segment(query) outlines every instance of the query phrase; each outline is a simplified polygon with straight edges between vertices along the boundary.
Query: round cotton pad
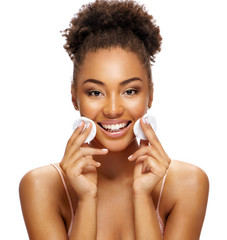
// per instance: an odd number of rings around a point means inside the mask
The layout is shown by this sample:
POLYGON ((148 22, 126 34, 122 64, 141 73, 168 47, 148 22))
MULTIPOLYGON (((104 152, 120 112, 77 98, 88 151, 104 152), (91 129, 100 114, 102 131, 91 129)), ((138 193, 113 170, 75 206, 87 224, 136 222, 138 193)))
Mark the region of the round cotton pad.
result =
POLYGON ((76 119, 73 125, 73 130, 74 130, 79 126, 82 121, 86 122, 85 123, 84 129, 83 130, 85 129, 89 121, 92 125, 92 128, 89 135, 88 136, 84 142, 85 143, 89 142, 94 139, 97 129, 96 131, 96 126, 94 122, 90 119, 85 117, 80 117, 76 119))
MULTIPOLYGON (((133 130, 136 137, 138 137, 138 138, 143 140, 147 140, 147 138, 144 133, 141 127, 140 123, 140 119, 138 119, 134 125, 133 130)), ((148 122, 152 127, 155 132, 156 130, 156 126, 157 126, 155 118, 149 114, 146 114, 142 117, 146 120, 144 121, 148 121, 148 122)))

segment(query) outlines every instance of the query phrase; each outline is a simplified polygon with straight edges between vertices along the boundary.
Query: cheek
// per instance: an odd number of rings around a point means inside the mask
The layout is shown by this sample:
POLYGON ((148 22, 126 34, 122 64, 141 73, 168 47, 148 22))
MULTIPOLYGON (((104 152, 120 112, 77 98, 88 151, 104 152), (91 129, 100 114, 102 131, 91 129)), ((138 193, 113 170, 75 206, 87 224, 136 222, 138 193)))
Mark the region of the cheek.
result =
POLYGON ((148 98, 146 97, 141 97, 134 100, 129 101, 125 104, 125 108, 135 120, 136 120, 144 115, 147 111, 148 102, 148 98))
POLYGON ((102 104, 98 101, 93 101, 88 98, 84 97, 81 97, 80 100, 79 105, 79 109, 82 116, 85 116, 91 119, 94 119, 101 110, 102 108, 102 104))

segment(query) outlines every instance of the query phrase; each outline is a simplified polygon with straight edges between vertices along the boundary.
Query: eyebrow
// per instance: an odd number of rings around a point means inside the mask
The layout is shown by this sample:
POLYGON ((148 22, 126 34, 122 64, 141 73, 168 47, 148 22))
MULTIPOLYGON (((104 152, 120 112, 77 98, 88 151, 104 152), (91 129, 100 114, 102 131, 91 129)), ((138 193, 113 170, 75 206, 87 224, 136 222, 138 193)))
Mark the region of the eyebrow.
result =
MULTIPOLYGON (((123 86, 128 84, 129 83, 133 81, 137 81, 137 80, 141 81, 143 80, 138 77, 134 77, 129 79, 128 79, 121 82, 120 85, 123 86)), ((97 84, 104 86, 105 84, 103 82, 96 79, 88 79, 84 81, 83 84, 83 85, 89 82, 97 84)))

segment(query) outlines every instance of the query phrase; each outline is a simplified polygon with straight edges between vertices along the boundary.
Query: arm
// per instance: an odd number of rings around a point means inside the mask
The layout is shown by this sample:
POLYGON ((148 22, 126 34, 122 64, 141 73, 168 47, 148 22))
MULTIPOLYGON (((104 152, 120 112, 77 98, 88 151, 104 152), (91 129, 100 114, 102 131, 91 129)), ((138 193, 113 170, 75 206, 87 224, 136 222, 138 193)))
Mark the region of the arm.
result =
POLYGON ((72 231, 70 235, 70 240, 96 240, 97 230, 97 173, 96 168, 100 166, 101 164, 93 160, 93 155, 100 154, 98 155, 105 154, 109 151, 105 149, 100 149, 90 148, 88 144, 82 144, 87 137, 90 131, 92 126, 90 124, 82 133, 83 124, 77 128, 68 142, 64 156, 60 164, 60 166, 64 172, 77 195, 78 201, 76 209, 72 231))
POLYGON ((162 238, 156 213, 152 198, 149 195, 145 194, 134 194, 134 206, 135 226, 136 240, 148 240, 152 239, 157 240, 161 240, 162 238))
POLYGON ((208 197, 209 187, 209 182, 206 174, 199 168, 195 166, 177 161, 176 165, 171 174, 177 176, 172 181, 173 187, 171 187, 172 196, 176 196, 175 203, 167 219, 165 230, 164 239, 167 240, 199 240, 200 235, 205 215, 208 197))
POLYGON ((96 240, 96 236, 97 232, 96 233, 97 227, 97 198, 89 198, 91 199, 87 199, 79 200, 78 202, 77 209, 75 214, 73 226, 71 234, 69 239, 72 240, 83 239, 96 240))
POLYGON ((140 123, 147 137, 148 141, 140 141, 140 149, 135 152, 134 154, 129 157, 129 161, 135 161, 134 178, 133 184, 134 202, 135 229, 136 240, 161 240, 162 236, 153 201, 151 195, 154 190, 166 173, 171 161, 168 156, 165 152, 161 145, 152 128, 149 124, 142 120, 141 119, 140 123))
POLYGON ((21 204, 23 214, 29 237, 32 240, 68 240, 66 239, 74 240, 83 239, 96 240, 96 198, 86 198, 78 200, 78 204, 76 209, 73 226, 70 237, 68 237, 60 205, 62 200, 62 191, 65 196, 64 188, 60 192, 58 187, 62 185, 58 175, 52 167, 48 166, 49 167, 44 167, 33 170, 26 174, 21 181, 19 189, 21 204))
POLYGON ((38 169, 33 170, 26 174, 21 180, 19 190, 22 210, 29 237, 29 239, 34 240, 64 240, 68 239, 64 223, 59 206, 59 195, 57 191, 55 191, 57 185, 61 183, 52 179, 55 179, 59 180, 58 175, 56 179, 54 175, 56 174, 51 167, 43 167, 38 169))
POLYGON ((153 202, 150 197, 141 195, 135 195, 134 199, 138 199, 134 203, 135 214, 136 240, 144 239, 148 239, 183 240, 199 240, 200 235, 205 215, 208 197, 209 187, 209 182, 206 174, 198 167, 185 163, 176 161, 168 174, 168 181, 167 185, 168 191, 172 196, 166 195, 164 200, 163 198, 163 207, 172 205, 171 209, 168 215, 165 226, 165 230, 163 238, 159 234, 160 231, 156 214, 153 202))

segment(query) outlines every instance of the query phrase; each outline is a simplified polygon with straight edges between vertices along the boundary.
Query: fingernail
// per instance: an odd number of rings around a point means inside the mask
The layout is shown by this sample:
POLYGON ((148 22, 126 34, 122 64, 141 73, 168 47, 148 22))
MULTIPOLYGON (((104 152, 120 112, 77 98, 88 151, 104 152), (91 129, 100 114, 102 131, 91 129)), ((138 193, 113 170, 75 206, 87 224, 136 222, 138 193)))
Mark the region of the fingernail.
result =
POLYGON ((96 165, 101 166, 101 163, 99 162, 96 163, 98 164, 96 165))
POLYGON ((127 158, 130 160, 131 159, 133 155, 131 155, 127 158))
POLYGON ((108 149, 100 149, 103 151, 108 151, 108 149))
POLYGON ((148 121, 146 117, 144 117, 142 118, 143 122, 143 123, 148 124, 148 121))
POLYGON ((83 121, 81 121, 79 125, 79 128, 83 123, 83 121))
POLYGON ((149 124, 149 122, 147 118, 143 118, 143 122, 146 124, 149 124))

